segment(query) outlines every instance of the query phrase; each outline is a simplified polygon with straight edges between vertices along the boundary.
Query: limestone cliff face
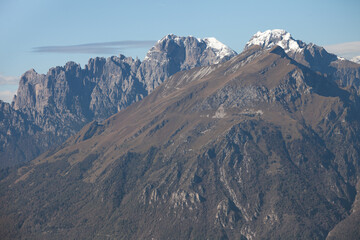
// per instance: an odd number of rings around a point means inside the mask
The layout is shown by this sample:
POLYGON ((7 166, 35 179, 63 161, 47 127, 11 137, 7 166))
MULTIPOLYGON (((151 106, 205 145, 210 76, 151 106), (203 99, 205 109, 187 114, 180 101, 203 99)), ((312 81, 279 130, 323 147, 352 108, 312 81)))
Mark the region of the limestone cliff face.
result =
MULTIPOLYGON (((21 77, 19 89, 13 103, 14 109, 23 111, 33 118, 34 122, 40 125, 44 125, 43 115, 49 118, 62 118, 64 122, 68 121, 73 123, 78 122, 87 122, 91 119, 97 119, 106 118, 143 97, 145 93, 139 80, 135 78, 136 71, 140 64, 140 61, 120 56, 121 57, 101 58, 90 59, 88 65, 83 69, 77 64, 73 62, 69 62, 63 67, 57 67, 50 69, 46 75, 42 74, 38 74, 33 70, 28 71, 21 77)), ((47 125, 43 127, 47 130, 47 125)))

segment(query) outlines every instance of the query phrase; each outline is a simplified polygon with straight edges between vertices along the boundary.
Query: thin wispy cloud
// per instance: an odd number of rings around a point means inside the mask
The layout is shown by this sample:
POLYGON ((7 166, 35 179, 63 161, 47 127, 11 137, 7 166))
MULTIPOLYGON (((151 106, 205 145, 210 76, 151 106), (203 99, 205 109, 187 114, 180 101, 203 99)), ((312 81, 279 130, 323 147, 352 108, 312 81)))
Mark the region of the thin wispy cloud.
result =
POLYGON ((0 100, 4 101, 5 102, 11 103, 15 94, 16 94, 16 91, 4 90, 5 91, 0 91, 0 100))
POLYGON ((20 78, 15 76, 7 76, 0 74, 0 100, 7 102, 11 102, 13 98, 16 93, 18 87, 19 81, 20 78))
POLYGON ((336 55, 350 59, 353 57, 358 56, 360 56, 360 41, 355 41, 357 42, 348 42, 337 44, 325 46, 324 47, 328 52, 336 54, 336 55))
POLYGON ((34 52, 41 53, 72 53, 89 54, 87 53, 94 54, 114 54, 126 50, 130 49, 150 47, 154 45, 157 41, 149 40, 140 41, 134 40, 130 40, 126 41, 103 42, 97 43, 91 43, 75 45, 55 46, 45 46, 35 47, 31 50, 34 52))
POLYGON ((16 85, 19 83, 19 79, 21 78, 14 76, 7 76, 0 74, 0 88, 2 84, 3 85, 16 85))

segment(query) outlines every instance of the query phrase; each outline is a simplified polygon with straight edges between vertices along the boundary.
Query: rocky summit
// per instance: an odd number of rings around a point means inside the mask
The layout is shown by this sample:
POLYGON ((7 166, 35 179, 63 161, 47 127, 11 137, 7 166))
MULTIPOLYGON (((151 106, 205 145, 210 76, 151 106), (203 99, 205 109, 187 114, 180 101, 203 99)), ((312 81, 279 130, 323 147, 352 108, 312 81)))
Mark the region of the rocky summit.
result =
POLYGON ((307 44, 300 40, 295 40, 287 31, 279 29, 275 29, 273 30, 269 30, 262 32, 257 32, 248 42, 245 47, 245 49, 255 45, 260 46, 265 49, 268 49, 277 45, 283 48, 289 57, 312 70, 323 74, 329 77, 332 81, 337 82, 338 85, 342 87, 352 87, 356 89, 358 96, 360 93, 360 68, 358 64, 327 52, 324 48, 313 43, 307 44))
MULTIPOLYGON (((349 72, 337 70, 330 74, 313 66, 339 66, 328 62, 327 53, 313 49, 313 58, 298 58, 277 44, 267 47, 258 44, 246 47, 245 51, 227 61, 175 73, 144 98, 103 121, 93 121, 67 140, 62 146, 47 152, 20 168, 3 170, 0 185, 0 238, 5 239, 253 239, 359 239, 360 143, 360 99, 354 81, 345 86, 344 81, 335 79, 337 74, 349 72)), ((360 66, 351 64, 352 69, 360 66)))

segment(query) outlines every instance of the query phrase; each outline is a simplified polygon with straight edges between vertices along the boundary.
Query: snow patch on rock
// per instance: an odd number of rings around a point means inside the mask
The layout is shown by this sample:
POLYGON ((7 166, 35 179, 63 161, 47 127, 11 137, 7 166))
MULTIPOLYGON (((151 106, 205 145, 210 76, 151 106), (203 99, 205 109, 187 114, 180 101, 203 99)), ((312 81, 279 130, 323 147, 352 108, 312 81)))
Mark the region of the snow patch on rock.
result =
POLYGON ((234 51, 230 48, 213 37, 208 37, 210 38, 198 39, 199 41, 203 41, 207 44, 207 48, 212 48, 212 49, 216 55, 220 58, 218 59, 223 59, 224 57, 236 55, 236 52, 234 51))
POLYGON ((360 64, 360 56, 356 56, 352 58, 351 57, 350 61, 360 64))

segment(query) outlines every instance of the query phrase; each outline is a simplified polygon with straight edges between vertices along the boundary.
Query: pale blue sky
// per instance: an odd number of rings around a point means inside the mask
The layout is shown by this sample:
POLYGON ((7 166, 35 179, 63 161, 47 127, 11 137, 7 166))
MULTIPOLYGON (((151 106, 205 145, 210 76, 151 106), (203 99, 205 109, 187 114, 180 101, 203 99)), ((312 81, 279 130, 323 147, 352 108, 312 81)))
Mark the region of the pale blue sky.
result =
POLYGON ((181 36, 214 37, 238 52, 242 51, 245 44, 257 31, 261 31, 278 28, 287 30, 294 38, 324 46, 348 42, 360 41, 360 0, 344 0, 260 1, 221 0, 216 1, 176 0, 137 0, 118 1, 112 0, 85 1, 65 0, 0 0, 0 93, 0 99, 4 99, 4 91, 11 95, 16 89, 19 76, 33 67, 38 73, 46 73, 49 68, 58 65, 63 66, 66 62, 71 60, 80 63, 83 68, 90 57, 117 55, 121 53, 127 56, 138 57, 142 60, 151 46, 153 41, 157 41, 167 34, 172 33, 181 36), (53 45, 58 48, 48 48, 53 45), (107 42, 114 42, 104 46, 107 42))

